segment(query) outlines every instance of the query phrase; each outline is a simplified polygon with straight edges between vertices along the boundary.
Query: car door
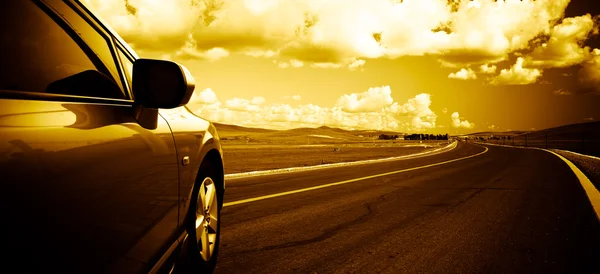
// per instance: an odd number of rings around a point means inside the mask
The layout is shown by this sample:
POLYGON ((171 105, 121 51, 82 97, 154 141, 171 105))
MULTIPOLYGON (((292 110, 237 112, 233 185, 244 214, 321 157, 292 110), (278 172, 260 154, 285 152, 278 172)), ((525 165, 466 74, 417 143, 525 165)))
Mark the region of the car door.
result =
POLYGON ((137 119, 128 81, 123 72, 111 35, 74 5, 60 1, 3 1, 0 10, 0 22, 2 29, 0 36, 0 152, 2 243, 7 264, 18 268, 18 273, 43 273, 66 272, 81 273, 122 272, 131 273, 149 270, 177 240, 178 209, 179 205, 178 166, 173 138, 167 122, 160 116, 146 125, 137 119))

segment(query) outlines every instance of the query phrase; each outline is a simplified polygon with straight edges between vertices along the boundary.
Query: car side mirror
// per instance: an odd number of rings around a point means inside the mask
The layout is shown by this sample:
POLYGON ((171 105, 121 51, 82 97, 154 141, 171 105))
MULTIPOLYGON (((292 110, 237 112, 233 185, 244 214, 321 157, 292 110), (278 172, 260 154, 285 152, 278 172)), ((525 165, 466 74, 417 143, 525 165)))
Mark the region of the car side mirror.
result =
POLYGON ((195 87, 195 83, 193 78, 189 71, 183 66, 171 61, 148 59, 137 59, 133 65, 132 86, 135 103, 145 108, 152 108, 157 109, 161 108, 168 109, 175 108, 187 104, 191 97, 195 87))

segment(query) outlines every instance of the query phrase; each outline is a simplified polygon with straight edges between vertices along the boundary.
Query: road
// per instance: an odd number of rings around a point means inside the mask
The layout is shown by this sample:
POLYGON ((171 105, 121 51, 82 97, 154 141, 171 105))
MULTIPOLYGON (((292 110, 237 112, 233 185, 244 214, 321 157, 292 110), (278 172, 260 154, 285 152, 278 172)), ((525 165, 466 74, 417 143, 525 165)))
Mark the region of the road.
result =
POLYGON ((543 151, 491 146, 487 147, 460 142, 458 147, 450 152, 414 159, 229 180, 225 201, 228 205, 222 210, 221 249, 216 273, 455 273, 509 272, 578 273, 600 273, 600 224, 577 178, 564 162, 554 155, 543 151), (234 204, 246 199, 324 185, 324 187, 277 197, 234 204), (343 182, 370 175, 368 179, 343 182))

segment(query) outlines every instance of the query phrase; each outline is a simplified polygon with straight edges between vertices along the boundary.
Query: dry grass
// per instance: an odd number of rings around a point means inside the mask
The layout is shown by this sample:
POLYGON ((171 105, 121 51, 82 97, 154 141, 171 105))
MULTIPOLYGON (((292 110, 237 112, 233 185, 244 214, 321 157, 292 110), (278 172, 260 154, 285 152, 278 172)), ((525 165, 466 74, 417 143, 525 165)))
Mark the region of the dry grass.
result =
POLYGON ((332 163, 347 162, 362 160, 378 159, 412 154, 432 150, 448 144, 445 142, 431 142, 420 144, 417 142, 399 142, 391 143, 362 143, 334 145, 334 144, 308 146, 304 145, 295 146, 289 145, 223 145, 224 153, 225 173, 228 174, 261 170, 266 170, 292 167, 309 166, 332 163), (340 148, 336 152, 336 148, 340 148))
POLYGON ((394 135, 400 133, 379 131, 355 130, 346 130, 328 127, 310 128, 299 128, 288 130, 275 130, 252 128, 221 124, 215 124, 219 133, 224 152, 225 173, 230 174, 244 172, 316 165, 334 163, 386 158, 418 153, 434 149, 446 145, 448 141, 423 141, 385 140, 378 140, 377 137, 381 134, 394 135))

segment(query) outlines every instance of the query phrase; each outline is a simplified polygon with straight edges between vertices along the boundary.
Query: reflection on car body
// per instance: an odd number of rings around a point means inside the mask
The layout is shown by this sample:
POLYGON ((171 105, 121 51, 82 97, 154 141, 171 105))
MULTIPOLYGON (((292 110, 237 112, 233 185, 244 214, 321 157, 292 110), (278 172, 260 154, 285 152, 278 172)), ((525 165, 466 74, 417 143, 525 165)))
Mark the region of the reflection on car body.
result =
POLYGON ((185 271, 211 272, 214 268, 218 254, 220 215, 225 187, 223 176, 222 152, 218 134, 211 123, 191 113, 185 106, 194 89, 194 80, 183 66, 168 61, 140 59, 120 37, 77 1, 48 0, 44 1, 5 1, 0 4, 0 20, 2 24, 0 59, 2 63, 0 74, 0 161, 3 246, 9 255, 4 257, 5 265, 13 265, 19 273, 121 273, 185 271), (183 165, 183 157, 190 159, 183 165))

